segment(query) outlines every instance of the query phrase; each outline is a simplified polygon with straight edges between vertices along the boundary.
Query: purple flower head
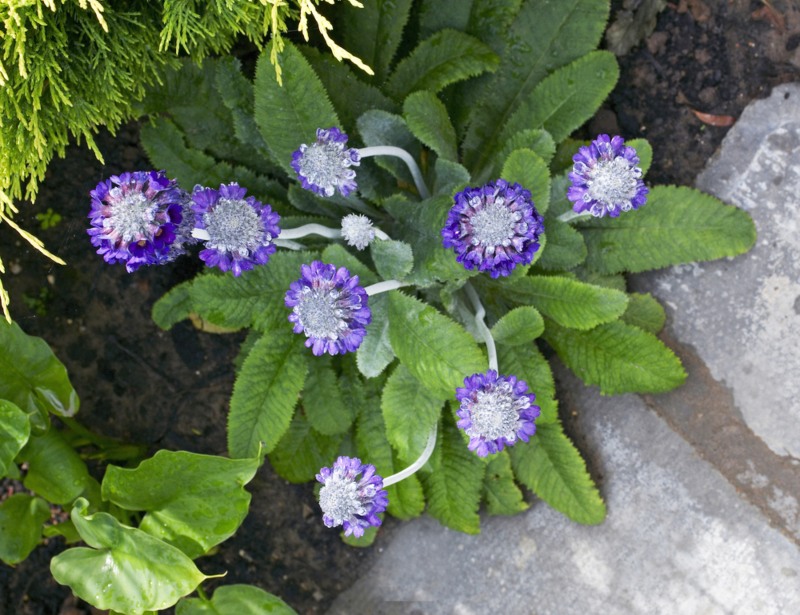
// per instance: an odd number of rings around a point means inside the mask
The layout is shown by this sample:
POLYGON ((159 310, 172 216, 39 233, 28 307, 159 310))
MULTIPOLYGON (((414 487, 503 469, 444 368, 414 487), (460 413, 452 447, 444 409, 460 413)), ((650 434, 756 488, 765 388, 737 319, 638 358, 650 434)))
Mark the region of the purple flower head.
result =
POLYGON ((147 172, 139 171, 124 173, 101 182, 90 192, 91 202, 89 235, 92 244, 108 263, 124 262, 129 273, 144 265, 162 264, 173 260, 179 255, 185 253, 185 245, 195 242, 190 234, 192 217, 188 195, 162 172, 153 171, 147 172))
POLYGON ((294 324, 294 333, 304 333, 307 338, 305 345, 312 348, 313 355, 319 356, 327 352, 332 355, 355 351, 361 344, 366 334, 366 326, 372 321, 366 290, 359 285, 359 276, 351 276, 346 268, 315 261, 308 265, 301 265, 301 278, 291 284, 285 296, 285 305, 293 309, 288 320, 294 324))
POLYGON ((526 382, 519 380, 514 376, 499 376, 495 370, 489 370, 484 374, 478 373, 464 379, 464 388, 456 388, 456 398, 461 404, 457 414, 459 420, 456 425, 465 431, 470 438, 468 448, 475 451, 480 458, 499 451, 506 446, 512 446, 519 440, 527 442, 536 430, 534 421, 540 415, 540 408, 532 404, 536 396, 529 392, 526 382))
POLYGON ((577 213, 588 211, 595 217, 602 217, 607 214, 612 217, 618 217, 621 212, 637 209, 646 202, 648 190, 642 179, 642 170, 638 167, 639 159, 635 148, 625 145, 623 137, 602 134, 588 146, 583 146, 573 157, 574 165, 569 177, 571 185, 567 193, 568 199, 573 202, 573 210, 577 213))
POLYGON ((314 192, 322 196, 331 197, 337 188, 343 197, 357 189, 356 173, 351 167, 360 165, 360 154, 356 148, 346 148, 348 136, 336 127, 326 129, 318 128, 316 134, 318 140, 310 145, 303 144, 293 153, 291 165, 296 172, 303 188, 314 192))
POLYGON ((454 249, 457 261, 467 268, 488 271, 493 278, 509 275, 518 264, 529 264, 540 246, 538 239, 544 230, 544 221, 531 200, 531 193, 517 183, 511 184, 504 180, 499 179, 481 187, 465 189, 454 196, 455 205, 451 208, 445 225, 441 232, 444 247, 454 249))
POLYGON ((323 485, 319 493, 319 500, 323 515, 323 521, 327 527, 343 526, 345 535, 363 536, 365 529, 371 526, 377 527, 381 525, 381 520, 378 515, 386 510, 388 503, 387 493, 383 488, 383 480, 372 464, 361 464, 360 459, 340 456, 331 468, 323 467, 315 479, 323 485))
POLYGON ((234 183, 220 185, 219 190, 195 186, 192 196, 196 228, 205 230, 209 237, 204 243, 205 247, 198 256, 210 267, 217 267, 224 272, 231 270, 236 277, 246 270, 251 270, 256 265, 265 265, 276 250, 273 240, 281 233, 278 225, 280 218, 268 204, 262 204, 252 196, 244 198, 247 190, 234 183))

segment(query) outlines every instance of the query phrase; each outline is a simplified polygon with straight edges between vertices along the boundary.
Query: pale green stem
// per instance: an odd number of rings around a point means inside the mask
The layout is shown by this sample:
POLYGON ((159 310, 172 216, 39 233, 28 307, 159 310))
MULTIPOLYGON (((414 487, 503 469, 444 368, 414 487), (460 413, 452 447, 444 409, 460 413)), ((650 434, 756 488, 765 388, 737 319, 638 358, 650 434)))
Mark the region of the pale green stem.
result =
POLYGON ((499 373, 496 348, 494 340, 490 330, 485 322, 485 309, 481 302, 477 293, 470 283, 466 283, 464 287, 475 311, 475 323, 486 345, 489 364, 489 368, 499 373))
POLYGON ((369 286, 365 288, 366 294, 369 296, 373 296, 381 293, 386 292, 409 285, 409 283, 396 280, 389 280, 387 281, 383 281, 369 286))
POLYGON ((582 219, 586 218, 591 217, 592 214, 588 211, 578 213, 572 210, 569 210, 557 218, 559 221, 567 223, 573 220, 578 219, 582 219))
POLYGON ((361 159, 373 156, 392 156, 397 157, 404 161, 411 174, 420 196, 424 199, 430 198, 430 194, 425 184, 420 170, 416 162, 410 154, 403 149, 398 147, 385 145, 386 146, 375 146, 358 149, 361 159))
POLYGON ((279 237, 283 240, 299 239, 308 235, 314 234, 333 239, 342 237, 340 229, 329 228, 319 224, 312 223, 291 229, 282 229, 279 237))
POLYGON ((437 433, 437 425, 435 424, 430 432, 426 446, 419 458, 412 464, 403 470, 383 480, 383 486, 384 488, 396 483, 410 476, 420 469, 428 460, 435 446, 437 433))

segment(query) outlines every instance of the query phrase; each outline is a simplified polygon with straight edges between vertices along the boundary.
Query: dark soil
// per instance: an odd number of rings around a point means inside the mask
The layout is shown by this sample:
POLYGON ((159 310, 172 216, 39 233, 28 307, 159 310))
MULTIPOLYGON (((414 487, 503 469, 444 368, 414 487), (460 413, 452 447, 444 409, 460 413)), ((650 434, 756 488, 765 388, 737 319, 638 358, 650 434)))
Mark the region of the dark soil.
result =
MULTIPOLYGON (((68 262, 67 267, 52 265, 6 228, 0 227, 14 317, 26 332, 43 337, 67 367, 82 404, 78 418, 97 433, 147 445, 152 451, 161 448, 225 455, 225 426, 227 405, 233 385, 232 365, 243 336, 200 333, 186 321, 163 333, 149 318, 153 303, 171 287, 196 273, 197 263, 187 258, 170 267, 144 268, 129 276, 122 266, 108 266, 93 252, 85 232, 89 190, 111 174, 150 167, 138 144, 135 124, 115 136, 101 135, 99 141, 107 163, 101 164, 84 148, 71 146, 65 159, 53 161, 35 206, 25 208, 17 220, 27 229, 39 229, 35 214, 52 209, 65 218, 56 228, 36 232, 50 249, 68 262)), ((591 122, 586 135, 604 132, 647 138, 656 150, 649 178, 652 183, 690 184, 722 141, 729 125, 752 99, 767 96, 774 85, 800 78, 800 9, 791 0, 683 0, 671 4, 659 15, 656 30, 620 60, 621 78, 605 107, 591 122)), ((344 546, 337 533, 321 525, 312 485, 288 485, 265 464, 249 487, 253 497, 250 514, 235 537, 222 544, 217 554, 197 561, 205 574, 228 572, 222 583, 253 583, 282 597, 300 613, 322 613, 337 594, 350 585, 371 553, 344 546)), ((63 546, 55 539, 14 569, 0 563, 0 615, 90 612, 71 598, 69 590, 56 584, 49 572, 49 559, 63 546)))

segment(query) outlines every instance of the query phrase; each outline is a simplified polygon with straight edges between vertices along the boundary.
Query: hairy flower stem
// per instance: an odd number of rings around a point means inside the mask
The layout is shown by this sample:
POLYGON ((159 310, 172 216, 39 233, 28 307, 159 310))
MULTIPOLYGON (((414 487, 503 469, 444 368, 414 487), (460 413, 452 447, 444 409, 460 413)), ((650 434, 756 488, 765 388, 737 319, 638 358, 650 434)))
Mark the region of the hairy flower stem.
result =
POLYGON ((381 293, 386 292, 409 285, 409 283, 396 280, 389 280, 387 281, 383 281, 366 287, 365 290, 368 296, 373 296, 381 293))
POLYGON ((408 168, 413 178, 419 194, 422 199, 426 199, 430 198, 430 194, 423 180, 421 172, 416 162, 410 154, 401 148, 393 146, 374 146, 359 149, 358 151, 361 159, 373 156, 393 156, 402 159, 408 168))
POLYGON ((591 212, 587 211, 582 212, 578 213, 573 211, 574 210, 569 210, 557 218, 559 221, 567 223, 577 219, 582 219, 591 218, 592 216, 591 212))
POLYGON ((385 488, 393 484, 397 483, 410 476, 420 469, 428 460, 435 446, 437 433, 437 425, 434 425, 428 437, 428 440, 425 448, 418 459, 412 464, 403 470, 384 479, 383 486, 385 488))
POLYGON ((464 288, 472 304, 475 311, 475 322, 478 329, 481 334, 486 345, 488 356, 489 368, 498 372, 498 362, 495 344, 492 334, 485 322, 485 309, 481 302, 477 293, 471 284, 466 283, 464 288))

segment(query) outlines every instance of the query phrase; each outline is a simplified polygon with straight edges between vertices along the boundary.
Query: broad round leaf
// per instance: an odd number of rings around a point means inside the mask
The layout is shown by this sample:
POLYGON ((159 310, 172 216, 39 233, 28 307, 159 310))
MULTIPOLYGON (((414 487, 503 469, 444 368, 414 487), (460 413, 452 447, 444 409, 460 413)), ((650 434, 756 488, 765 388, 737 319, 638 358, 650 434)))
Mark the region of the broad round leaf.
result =
POLYGON ((41 539, 43 523, 50 518, 50 509, 46 502, 40 498, 21 493, 13 495, 0 504, 0 560, 9 565, 14 565, 24 560, 37 545, 41 539))
POLYGON ((29 416, 9 400, 0 399, 0 477, 6 476, 9 468, 14 459, 28 440, 31 430, 29 416))
POLYGON ((209 601, 201 598, 185 598, 178 603, 175 611, 176 615, 297 615, 295 611, 279 598, 257 587, 249 585, 238 584, 219 587, 209 601))

